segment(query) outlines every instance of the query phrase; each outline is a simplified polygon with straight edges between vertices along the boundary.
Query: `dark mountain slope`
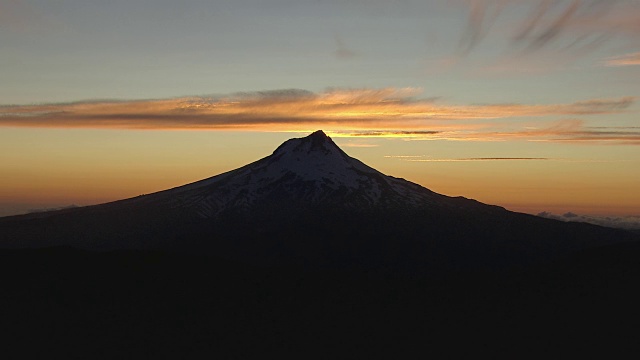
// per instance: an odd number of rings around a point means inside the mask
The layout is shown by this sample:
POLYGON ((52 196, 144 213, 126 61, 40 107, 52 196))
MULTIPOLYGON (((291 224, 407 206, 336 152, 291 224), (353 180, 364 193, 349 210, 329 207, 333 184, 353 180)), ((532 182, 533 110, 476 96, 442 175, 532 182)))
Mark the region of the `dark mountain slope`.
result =
POLYGON ((289 140, 276 149, 272 155, 238 169, 194 183, 161 192, 101 205, 0 219, 0 246, 17 248, 59 246, 63 245, 92 250, 141 249, 173 251, 211 255, 252 264, 342 268, 355 267, 403 269, 413 272, 502 267, 553 259, 585 248, 635 240, 631 233, 579 223, 567 223, 516 213, 468 199, 447 197, 405 180, 387 176, 346 155, 329 137, 320 131, 303 138, 289 140))
POLYGON ((270 355, 295 358, 386 357, 393 358, 426 357, 447 358, 503 355, 508 358, 539 358, 581 354, 614 356, 635 351, 640 297, 634 287, 640 274, 640 246, 634 234, 586 224, 560 222, 512 212, 464 198, 447 197, 401 179, 388 177, 347 156, 321 132, 286 142, 270 156, 239 169, 175 189, 101 205, 0 219, 0 313, 3 351, 25 358, 182 358, 186 357, 263 358, 270 355))
POLYGON ((61 248, 33 250, 0 250, 0 281, 4 290, 0 298, 4 351, 16 350, 25 357, 107 358, 174 357, 213 355, 229 358, 262 358, 266 355, 300 357, 409 356, 464 357, 486 355, 500 355, 510 358, 535 358, 582 354, 614 356, 636 351, 635 329, 640 318, 639 294, 635 289, 640 270, 640 250, 636 244, 620 244, 585 252, 544 266, 504 272, 479 271, 416 278, 354 269, 312 271, 299 267, 254 267, 214 257, 184 256, 153 252, 123 251, 100 253, 61 248))

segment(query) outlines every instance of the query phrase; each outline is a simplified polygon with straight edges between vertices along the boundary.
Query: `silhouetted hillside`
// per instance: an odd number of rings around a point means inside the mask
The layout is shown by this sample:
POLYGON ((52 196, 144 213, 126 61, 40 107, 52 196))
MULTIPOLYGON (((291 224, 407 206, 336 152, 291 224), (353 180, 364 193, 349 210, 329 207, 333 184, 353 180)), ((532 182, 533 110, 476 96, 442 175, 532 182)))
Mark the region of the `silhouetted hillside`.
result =
POLYGON ((93 253, 63 248, 44 250, 5 250, 0 253, 3 294, 0 304, 5 349, 18 348, 26 355, 84 357, 146 356, 179 357, 207 354, 231 358, 257 357, 271 354, 309 356, 361 356, 374 355, 397 356, 478 356, 484 354, 501 354, 513 357, 555 356, 583 351, 599 351, 612 355, 635 345, 635 326, 640 319, 637 304, 640 299, 635 288, 640 271, 637 260, 640 250, 637 244, 621 244, 591 251, 546 266, 502 272, 467 272, 439 276, 415 277, 368 271, 348 270, 309 271, 298 267, 253 267, 208 257, 180 256, 154 252, 123 252, 93 253))
POLYGON ((588 248, 638 239, 628 232, 579 223, 567 223, 513 212, 460 197, 454 198, 438 194, 411 182, 385 175, 346 155, 329 137, 320 131, 303 138, 288 140, 267 157, 238 169, 191 184, 152 194, 101 205, 0 219, 0 246, 15 248, 62 246, 101 251, 128 249, 166 251, 187 254, 203 254, 254 265, 299 266, 319 269, 363 268, 422 273, 457 270, 498 268, 546 261, 588 248))
POLYGON ((408 181, 387 176, 346 155, 321 131, 307 137, 286 141, 272 155, 233 171, 167 191, 95 206, 0 218, 0 315, 6 351, 17 350, 26 357, 121 358, 216 356, 222 358, 264 357, 272 354, 322 358, 381 356, 390 358, 504 355, 512 358, 574 356, 580 351, 606 352, 608 357, 635 344, 635 328, 640 320, 635 286, 640 275, 638 234, 581 223, 567 223, 513 212, 465 198, 440 195, 408 181))

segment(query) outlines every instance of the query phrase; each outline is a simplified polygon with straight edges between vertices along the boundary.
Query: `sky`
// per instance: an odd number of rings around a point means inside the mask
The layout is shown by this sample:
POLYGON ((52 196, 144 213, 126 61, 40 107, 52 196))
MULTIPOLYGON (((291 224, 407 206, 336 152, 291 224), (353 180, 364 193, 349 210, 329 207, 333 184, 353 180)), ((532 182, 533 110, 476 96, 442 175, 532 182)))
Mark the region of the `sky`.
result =
POLYGON ((627 218, 640 217, 640 0, 285 0, 181 1, 153 0, 0 0, 0 217, 39 209, 95 204, 162 190, 216 175, 269 155, 282 141, 322 129, 350 155, 387 174, 408 179, 444 195, 468 197, 516 211, 569 218, 601 216, 627 218))

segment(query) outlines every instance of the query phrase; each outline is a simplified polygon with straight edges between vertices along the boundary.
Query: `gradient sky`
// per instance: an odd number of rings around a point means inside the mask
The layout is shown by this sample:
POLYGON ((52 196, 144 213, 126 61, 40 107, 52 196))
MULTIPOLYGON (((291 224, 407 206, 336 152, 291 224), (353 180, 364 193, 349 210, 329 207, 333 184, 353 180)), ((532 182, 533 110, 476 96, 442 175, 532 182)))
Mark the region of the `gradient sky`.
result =
POLYGON ((455 1, 373 0, 248 0, 218 1, 114 0, 0 0, 0 216, 21 213, 34 209, 105 202, 177 186, 230 170, 270 154, 283 141, 322 128, 348 153, 387 174, 408 179, 443 194, 473 198, 517 211, 640 216, 640 0, 461 0, 455 1))

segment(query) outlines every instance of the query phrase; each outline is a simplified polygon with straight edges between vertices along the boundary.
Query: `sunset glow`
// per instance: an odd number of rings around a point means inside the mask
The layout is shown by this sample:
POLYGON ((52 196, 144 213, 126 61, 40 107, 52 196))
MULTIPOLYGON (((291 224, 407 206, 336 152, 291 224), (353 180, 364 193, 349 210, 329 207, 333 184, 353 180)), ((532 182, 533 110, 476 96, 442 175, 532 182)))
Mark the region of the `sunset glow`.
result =
POLYGON ((133 1, 125 5, 94 1, 55 3, 36 0, 0 1, 0 48, 0 217, 42 208, 101 203, 174 187, 234 169, 270 154, 281 142, 322 128, 350 155, 387 174, 408 179, 442 194, 472 198, 518 211, 620 215, 640 215, 640 4, 635 1, 506 1, 298 2, 188 2, 178 10, 169 2, 133 1))

